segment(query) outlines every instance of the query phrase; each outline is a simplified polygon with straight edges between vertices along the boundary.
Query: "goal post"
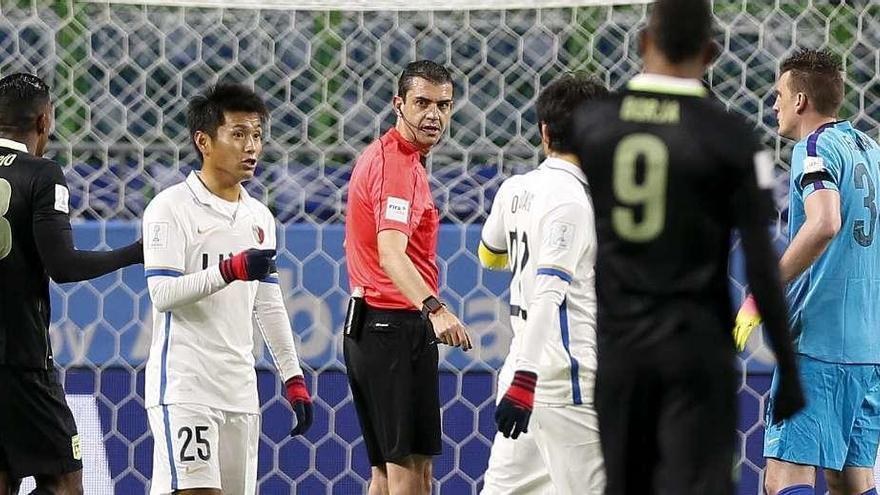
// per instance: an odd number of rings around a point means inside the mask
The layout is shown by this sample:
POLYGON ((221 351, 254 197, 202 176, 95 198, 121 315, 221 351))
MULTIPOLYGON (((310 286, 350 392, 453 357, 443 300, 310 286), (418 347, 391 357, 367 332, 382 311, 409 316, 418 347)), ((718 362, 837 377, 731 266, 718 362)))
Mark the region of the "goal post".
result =
MULTIPOLYGON (((351 1, 335 0, 246 0, 233 5, 227 0, 140 0, 136 1, 118 0, 109 0, 109 3, 128 4, 136 4, 148 6, 195 7, 212 8, 235 8, 273 10, 354 11, 374 11, 378 12, 397 11, 467 11, 490 10, 546 9, 593 6, 637 4, 646 4, 654 0, 617 1, 613 0, 549 0, 536 2, 523 0, 452 0, 434 1, 416 5, 406 0, 357 0, 351 1)), ((85 0, 98 2, 100 0, 85 0)))

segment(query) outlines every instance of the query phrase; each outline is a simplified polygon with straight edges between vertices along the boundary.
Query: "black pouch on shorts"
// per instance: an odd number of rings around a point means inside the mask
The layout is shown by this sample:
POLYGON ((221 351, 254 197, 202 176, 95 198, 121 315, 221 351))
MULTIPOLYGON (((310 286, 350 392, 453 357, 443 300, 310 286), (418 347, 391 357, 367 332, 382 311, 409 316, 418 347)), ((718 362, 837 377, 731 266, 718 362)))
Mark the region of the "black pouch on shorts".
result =
POLYGON ((350 298, 345 319, 344 328, 344 335, 355 340, 359 340, 364 321, 364 315, 366 311, 366 304, 364 298, 361 296, 352 295, 350 298))

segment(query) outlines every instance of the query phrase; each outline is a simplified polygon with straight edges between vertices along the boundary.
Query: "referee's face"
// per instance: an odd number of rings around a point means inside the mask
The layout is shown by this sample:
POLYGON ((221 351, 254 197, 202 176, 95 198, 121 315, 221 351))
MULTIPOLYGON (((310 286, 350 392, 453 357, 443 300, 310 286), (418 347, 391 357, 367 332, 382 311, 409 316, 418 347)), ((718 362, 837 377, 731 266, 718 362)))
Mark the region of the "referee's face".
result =
POLYGON ((424 149, 428 149, 439 141, 448 124, 452 109, 453 101, 453 88, 452 83, 436 84, 419 77, 415 77, 404 98, 395 95, 394 102, 398 117, 397 130, 409 141, 424 149))
POLYGON ((218 129, 215 138, 211 139, 208 148, 204 154, 206 166, 213 168, 216 173, 225 178, 228 183, 237 183, 253 178, 258 160, 262 151, 262 129, 260 117, 257 113, 237 112, 224 112, 224 123, 218 129))

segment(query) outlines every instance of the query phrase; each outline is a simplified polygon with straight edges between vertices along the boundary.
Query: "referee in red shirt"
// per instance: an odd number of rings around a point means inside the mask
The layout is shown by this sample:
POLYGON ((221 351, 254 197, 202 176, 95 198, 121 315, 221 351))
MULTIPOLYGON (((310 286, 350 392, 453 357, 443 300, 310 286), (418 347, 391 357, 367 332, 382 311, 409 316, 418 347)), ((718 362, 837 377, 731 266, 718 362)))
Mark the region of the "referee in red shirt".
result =
POLYGON ((436 250, 439 221, 424 165, 426 155, 440 139, 448 123, 453 104, 453 84, 448 70, 434 62, 423 60, 408 64, 398 81, 397 95, 392 102, 398 123, 366 148, 354 166, 349 188, 345 227, 345 246, 348 275, 354 297, 347 317, 344 353, 350 386, 372 469, 369 494, 430 494, 432 470, 431 457, 441 453, 441 430, 439 396, 437 342, 468 350, 473 346, 463 324, 439 300, 436 250))

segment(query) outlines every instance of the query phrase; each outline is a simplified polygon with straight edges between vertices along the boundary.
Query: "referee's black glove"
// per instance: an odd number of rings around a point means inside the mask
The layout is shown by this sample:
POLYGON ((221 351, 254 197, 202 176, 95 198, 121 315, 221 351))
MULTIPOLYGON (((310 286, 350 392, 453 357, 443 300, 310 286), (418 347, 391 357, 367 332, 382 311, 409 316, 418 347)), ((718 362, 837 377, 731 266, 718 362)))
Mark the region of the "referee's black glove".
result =
POLYGON ((775 395, 772 400, 772 404, 770 412, 770 418, 771 424, 776 424, 791 417, 801 410, 805 405, 805 401, 799 377, 796 366, 792 365, 791 367, 779 368, 779 383, 775 395))
POLYGON ((511 385, 497 407, 495 414, 495 418, 499 431, 507 438, 517 439, 520 434, 528 431, 528 426, 534 403, 534 392, 538 376, 534 372, 519 370, 515 374, 511 385))

